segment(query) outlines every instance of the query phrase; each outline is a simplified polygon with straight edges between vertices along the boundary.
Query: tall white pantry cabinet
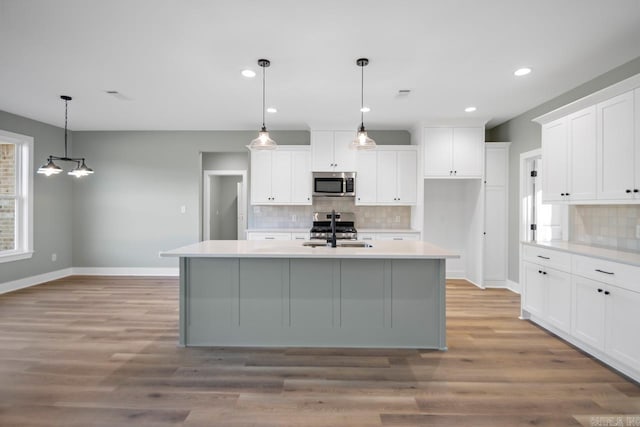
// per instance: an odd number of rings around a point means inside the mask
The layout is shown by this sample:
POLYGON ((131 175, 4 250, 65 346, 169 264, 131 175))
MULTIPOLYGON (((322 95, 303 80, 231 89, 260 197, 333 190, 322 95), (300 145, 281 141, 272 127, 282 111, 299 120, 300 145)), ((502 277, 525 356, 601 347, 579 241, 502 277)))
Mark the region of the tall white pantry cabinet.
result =
POLYGON ((507 227, 508 155, 509 143, 484 143, 484 125, 454 127, 426 126, 419 130, 423 148, 423 189, 422 193, 423 239, 459 253, 461 259, 447 260, 447 278, 465 278, 480 287, 505 287, 507 283, 507 227))

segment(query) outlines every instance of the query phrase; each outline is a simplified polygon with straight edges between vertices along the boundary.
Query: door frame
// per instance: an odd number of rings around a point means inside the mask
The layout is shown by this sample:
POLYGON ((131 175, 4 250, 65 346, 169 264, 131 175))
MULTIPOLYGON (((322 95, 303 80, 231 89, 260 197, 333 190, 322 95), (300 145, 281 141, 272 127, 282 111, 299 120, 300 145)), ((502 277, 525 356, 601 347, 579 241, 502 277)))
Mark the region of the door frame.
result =
POLYGON ((204 170, 202 179, 203 181, 203 193, 202 197, 203 203, 203 221, 202 234, 200 238, 201 241, 205 240, 205 236, 207 236, 207 241, 210 234, 210 219, 211 214, 210 210, 211 200, 211 190, 210 179, 214 176, 242 176, 242 206, 243 218, 242 220, 245 231, 247 228, 247 170, 204 170))

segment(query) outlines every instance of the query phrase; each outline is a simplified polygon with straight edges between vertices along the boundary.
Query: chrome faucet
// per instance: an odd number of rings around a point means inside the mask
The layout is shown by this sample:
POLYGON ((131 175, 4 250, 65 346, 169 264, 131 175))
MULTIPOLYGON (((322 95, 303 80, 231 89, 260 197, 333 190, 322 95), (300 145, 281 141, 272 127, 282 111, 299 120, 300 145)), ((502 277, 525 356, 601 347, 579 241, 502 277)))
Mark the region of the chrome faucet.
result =
POLYGON ((330 243, 332 248, 336 248, 337 246, 336 231, 336 214, 335 210, 332 210, 331 215, 331 236, 329 240, 328 239, 328 243, 330 243))

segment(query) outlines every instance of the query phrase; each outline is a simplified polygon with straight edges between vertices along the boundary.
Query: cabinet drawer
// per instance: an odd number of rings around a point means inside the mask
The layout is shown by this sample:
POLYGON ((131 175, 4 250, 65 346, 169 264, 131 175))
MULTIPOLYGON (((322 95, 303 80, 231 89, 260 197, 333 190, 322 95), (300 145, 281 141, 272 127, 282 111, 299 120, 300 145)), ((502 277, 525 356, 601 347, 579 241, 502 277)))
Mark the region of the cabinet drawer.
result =
POLYGON ((377 236, 377 240, 386 240, 391 241, 396 240, 412 240, 416 241, 419 240, 419 234, 415 233, 379 233, 377 236))
POLYGON ((291 233, 283 233, 275 232, 277 233, 254 232, 247 232, 247 240, 291 240, 291 233))
POLYGON ((369 241, 376 240, 376 236, 375 233, 358 233, 358 237, 357 238, 358 240, 369 241))
POLYGON ((636 292, 640 292, 640 284, 637 279, 640 278, 640 267, 637 267, 625 264, 578 255, 573 255, 572 268, 573 274, 601 282, 618 286, 636 292))
POLYGON ((571 254, 564 252, 536 246, 524 245, 524 259, 531 262, 541 265, 554 268, 563 271, 569 272, 571 268, 571 254))
POLYGON ((308 240, 310 239, 310 235, 309 233, 299 232, 293 232, 295 233, 291 233, 291 239, 294 240, 308 240))

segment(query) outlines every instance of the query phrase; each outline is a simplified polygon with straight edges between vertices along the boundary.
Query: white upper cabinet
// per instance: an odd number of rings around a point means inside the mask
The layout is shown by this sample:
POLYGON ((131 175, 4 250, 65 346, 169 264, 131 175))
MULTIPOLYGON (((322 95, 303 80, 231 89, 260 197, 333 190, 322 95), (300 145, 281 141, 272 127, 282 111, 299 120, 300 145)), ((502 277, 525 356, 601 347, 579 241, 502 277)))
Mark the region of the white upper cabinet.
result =
POLYGON ((311 195, 311 186, 310 155, 309 148, 302 146, 278 146, 277 150, 251 150, 251 204, 278 205, 287 205, 291 204, 308 205, 312 204, 311 195))
POLYGON ((596 199, 596 156, 597 152, 596 141, 596 107, 592 106, 544 125, 542 129, 542 170, 543 202, 564 202, 588 200, 596 199))
POLYGON ((354 150, 350 149, 351 142, 355 137, 355 132, 349 131, 311 131, 311 138, 312 164, 312 171, 327 172, 339 171, 342 172, 352 172, 356 170, 356 154, 354 150))
POLYGON ((568 171, 568 143, 567 118, 563 118, 542 126, 542 187, 543 191, 542 196, 544 202, 563 201, 568 190, 567 169, 568 171))
POLYGON ((417 158, 418 152, 416 146, 379 146, 374 150, 357 152, 356 205, 414 205, 417 200, 417 158))
POLYGON ((637 165, 636 158, 636 151, 637 139, 634 134, 634 95, 633 90, 610 99, 597 105, 597 124, 598 128, 597 139, 598 155, 597 174, 598 190, 597 198, 603 200, 616 200, 633 199, 639 187, 636 183, 634 174, 637 165))
POLYGON ((356 154, 357 163, 356 174, 356 204, 369 205, 377 203, 377 159, 378 155, 377 150, 367 150, 365 151, 361 151, 356 154))
POLYGON ((568 116, 568 136, 569 136, 567 157, 569 165, 568 170, 568 189, 566 197, 571 201, 592 200, 596 198, 597 180, 596 165, 597 165, 596 110, 596 106, 591 106, 568 116))
POLYGON ((291 177, 291 204, 311 204, 312 190, 311 165, 311 159, 310 150, 293 151, 291 153, 292 170, 291 177))
POLYGON ((459 128, 427 127, 424 131, 424 176, 428 178, 482 178, 484 161, 484 128, 480 127, 459 128))

